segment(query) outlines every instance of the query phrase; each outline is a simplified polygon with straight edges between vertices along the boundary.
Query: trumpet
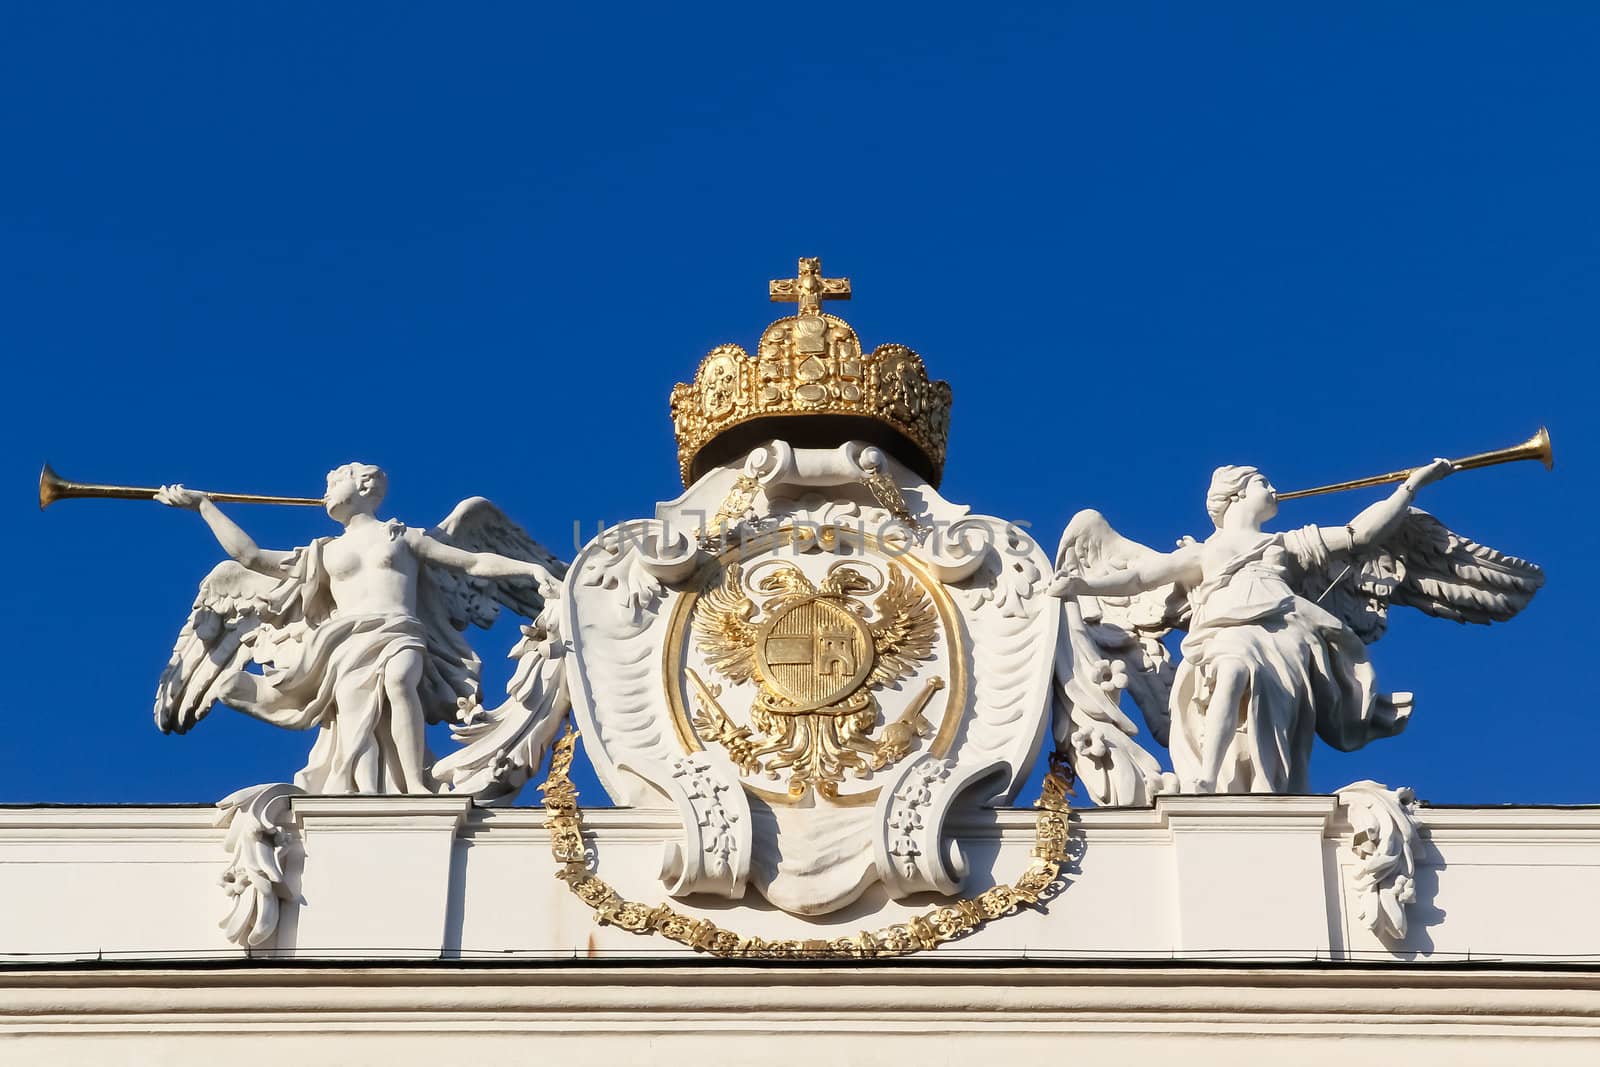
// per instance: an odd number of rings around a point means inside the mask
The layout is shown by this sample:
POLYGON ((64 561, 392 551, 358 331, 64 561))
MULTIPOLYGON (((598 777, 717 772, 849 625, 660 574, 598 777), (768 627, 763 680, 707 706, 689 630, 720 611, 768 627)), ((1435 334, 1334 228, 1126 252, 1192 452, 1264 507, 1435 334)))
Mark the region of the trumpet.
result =
MULTIPOLYGON (((96 498, 142 500, 153 500, 158 489, 151 487, 141 487, 79 483, 62 478, 46 463, 41 472, 39 482, 39 507, 43 510, 57 500, 77 498, 96 498)), ((316 498, 206 492, 206 496, 217 502, 272 504, 298 506, 322 506, 323 500, 316 498)))
MULTIPOLYGON (((1553 469, 1553 452, 1550 436, 1545 426, 1541 428, 1527 440, 1515 446, 1471 455, 1451 461, 1457 469, 1472 469, 1524 460, 1538 460, 1549 470, 1553 469)), ((1403 481, 1419 468, 1408 468, 1384 474, 1312 488, 1276 494, 1279 501, 1337 492, 1403 481)))

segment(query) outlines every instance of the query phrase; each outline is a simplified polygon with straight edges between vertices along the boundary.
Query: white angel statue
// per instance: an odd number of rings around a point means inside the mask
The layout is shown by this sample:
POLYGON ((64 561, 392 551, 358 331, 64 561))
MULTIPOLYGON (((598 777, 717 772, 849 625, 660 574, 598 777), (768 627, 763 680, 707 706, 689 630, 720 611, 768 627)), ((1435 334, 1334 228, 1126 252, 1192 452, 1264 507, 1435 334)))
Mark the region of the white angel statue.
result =
POLYGON ((1346 752, 1403 730, 1411 710, 1411 694, 1380 694, 1365 647, 1384 633, 1389 604, 1411 605, 1430 615, 1465 622, 1505 621, 1524 608, 1544 581, 1539 567, 1464 539, 1410 504, 1419 489, 1450 474, 1452 462, 1440 459, 1415 470, 1392 495, 1362 511, 1346 526, 1262 532, 1279 507, 1275 489, 1254 466, 1224 466, 1214 472, 1206 504, 1216 530, 1201 543, 1186 538, 1175 552, 1160 553, 1119 536, 1094 510, 1076 514, 1063 535, 1052 592, 1066 599, 1067 618, 1058 669, 1060 690, 1056 737, 1091 774, 1090 789, 1101 802, 1142 803, 1155 791, 1306 793, 1313 735, 1346 752), (1136 730, 1115 705, 1124 688, 1134 697, 1155 737, 1170 749, 1176 782, 1128 739, 1136 730), (1187 630, 1175 672, 1161 638, 1174 629, 1187 630))
POLYGON ((542 671, 547 652, 531 627, 515 653, 527 659, 510 689, 516 707, 486 712, 479 704, 480 661, 459 633, 470 623, 488 628, 502 604, 533 621, 566 567, 485 499, 464 500, 438 528, 425 531, 376 518, 388 481, 379 467, 351 462, 328 473, 323 505, 343 532, 291 551, 262 550, 204 494, 177 485, 161 487, 155 498, 171 506, 197 510, 231 558, 207 575, 158 687, 154 718, 164 732, 186 733, 218 701, 280 727, 319 730, 307 763, 293 784, 309 793, 427 793, 440 788, 423 734, 427 723, 451 722, 462 736, 503 746, 492 758, 462 749, 453 760, 505 779, 510 747, 527 740, 538 750, 520 757, 535 769, 548 738, 553 700, 542 671), (487 729, 508 718, 524 727, 519 731, 487 729))

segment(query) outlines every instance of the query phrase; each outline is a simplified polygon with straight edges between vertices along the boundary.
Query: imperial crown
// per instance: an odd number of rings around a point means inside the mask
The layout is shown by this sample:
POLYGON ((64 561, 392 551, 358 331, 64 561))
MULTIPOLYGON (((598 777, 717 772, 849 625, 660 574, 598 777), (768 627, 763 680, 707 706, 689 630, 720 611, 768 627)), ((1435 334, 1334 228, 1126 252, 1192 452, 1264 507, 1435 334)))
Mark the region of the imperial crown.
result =
POLYGON ((822 300, 851 298, 849 279, 822 278, 819 258, 801 258, 796 278, 770 282, 771 301, 798 303, 798 314, 775 321, 763 332, 755 359, 737 344, 719 345, 704 358, 691 384, 676 384, 670 397, 681 472, 686 487, 709 470, 776 436, 800 447, 831 447, 849 440, 865 440, 884 449, 937 487, 940 482, 947 446, 951 392, 948 382, 930 381, 920 355, 903 345, 881 345, 866 356, 851 325, 821 310, 822 300))

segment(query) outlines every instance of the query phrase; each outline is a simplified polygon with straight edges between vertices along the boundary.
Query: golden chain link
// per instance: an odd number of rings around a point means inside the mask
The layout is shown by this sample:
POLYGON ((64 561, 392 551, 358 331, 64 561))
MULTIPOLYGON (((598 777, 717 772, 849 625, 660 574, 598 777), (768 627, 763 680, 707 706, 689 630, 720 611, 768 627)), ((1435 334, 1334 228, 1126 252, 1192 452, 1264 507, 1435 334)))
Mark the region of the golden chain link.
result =
POLYGON ((1053 754, 1037 806, 1036 841, 1029 867, 1014 884, 995 886, 976 896, 941 905, 879 930, 832 938, 770 940, 739 935, 707 920, 682 914, 665 903, 652 906, 626 900, 609 885, 591 873, 577 798, 569 773, 578 735, 570 723, 554 747, 550 774, 541 787, 558 877, 595 912, 598 922, 642 934, 656 932, 687 947, 719 957, 743 959, 855 959, 905 956, 966 936, 988 922, 1004 917, 1026 905, 1036 905, 1056 882, 1067 857, 1069 810, 1067 797, 1073 783, 1070 766, 1053 754))

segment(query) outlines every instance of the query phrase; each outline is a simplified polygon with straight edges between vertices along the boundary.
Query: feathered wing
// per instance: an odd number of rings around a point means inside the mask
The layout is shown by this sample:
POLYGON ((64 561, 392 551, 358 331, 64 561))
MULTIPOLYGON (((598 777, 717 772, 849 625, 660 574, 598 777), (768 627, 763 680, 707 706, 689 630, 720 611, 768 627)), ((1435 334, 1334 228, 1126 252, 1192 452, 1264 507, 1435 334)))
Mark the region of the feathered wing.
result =
POLYGON ((885 587, 874 603, 879 620, 870 626, 874 642, 875 659, 867 684, 875 686, 891 683, 913 671, 918 661, 926 659, 931 655, 937 636, 937 618, 930 597, 902 568, 890 566, 885 587))
MULTIPOLYGON (((1170 720, 1170 698, 1175 670, 1162 638, 1187 624, 1186 591, 1170 584, 1132 597, 1073 596, 1064 598, 1064 619, 1057 640, 1054 733, 1058 748, 1070 753, 1077 775, 1095 801, 1101 804, 1143 804, 1172 785, 1155 758, 1133 739, 1139 730, 1118 705, 1124 690, 1132 696, 1156 739, 1165 746, 1170 720)), ((1059 573, 1122 570, 1158 553, 1117 533, 1099 512, 1079 511, 1064 532, 1055 562, 1059 573)))
POLYGON ((1315 550, 1299 553, 1305 565, 1298 584, 1300 593, 1333 613, 1368 645, 1384 635, 1390 605, 1410 606, 1436 617, 1479 624, 1506 621, 1526 607, 1545 580, 1539 566, 1484 546, 1453 532, 1431 514, 1412 507, 1389 538, 1352 557, 1331 556, 1315 550))
POLYGON ((433 774, 455 792, 469 793, 485 803, 509 803, 538 768, 570 706, 565 679, 565 642, 559 626, 559 581, 568 567, 487 499, 476 497, 463 501, 428 536, 467 552, 489 552, 541 566, 547 574, 543 579, 485 579, 435 566, 426 566, 418 608, 428 635, 432 668, 427 684, 441 684, 456 697, 452 737, 463 746, 434 763, 433 774), (479 661, 459 632, 469 625, 489 628, 503 605, 529 621, 509 656, 517 662, 504 702, 491 710, 480 706, 479 661))
MULTIPOLYGON (((493 553, 544 567, 552 581, 564 577, 568 566, 536 541, 494 504, 480 496, 462 501, 439 525, 429 531, 429 536, 465 551, 493 553)), ((484 579, 430 565, 427 569, 429 581, 453 629, 464 630, 469 624, 488 629, 496 619, 502 605, 528 620, 536 619, 543 605, 538 581, 531 579, 484 579)))
POLYGON ((297 645, 305 632, 302 597, 284 597, 282 607, 274 604, 274 594, 281 591, 281 580, 252 571, 229 559, 215 567, 201 583, 191 614, 181 631, 160 679, 154 705, 155 724, 165 733, 185 733, 206 716, 229 680, 253 664, 272 663, 286 651, 284 645, 297 645))
MULTIPOLYGON (((492 627, 503 605, 530 622, 538 617, 544 604, 537 579, 487 579, 424 563, 419 588, 418 611, 427 633, 430 667, 423 680, 424 700, 431 722, 455 720, 478 704, 481 661, 461 633, 469 626, 492 627)), ((551 585, 565 573, 566 565, 532 538, 493 503, 479 496, 462 501, 440 524, 428 531, 429 537, 467 552, 490 552, 542 566, 551 585)))
POLYGON ((755 667, 754 650, 756 628, 751 622, 756 607, 742 588, 742 571, 737 563, 730 563, 725 570, 721 581, 709 587, 700 599, 693 624, 698 646, 715 672, 735 685, 751 680, 755 667))
POLYGON ((473 705, 461 721, 452 726, 452 738, 463 746, 434 763, 433 775, 454 792, 471 794, 482 803, 510 803, 539 767, 571 707, 566 678, 566 644, 560 626, 560 587, 549 582, 542 593, 544 605, 532 623, 521 628, 522 638, 509 655, 518 662, 507 688, 507 700, 492 710, 473 705))
MULTIPOLYGON (((1166 746, 1170 712, 1170 695, 1175 671, 1169 651, 1161 640, 1170 632, 1187 627, 1189 611, 1186 590, 1170 584, 1132 596, 1084 596, 1076 598, 1087 638, 1104 664, 1121 680, 1118 687, 1130 693, 1158 742, 1166 746)), ((1085 510, 1076 515, 1063 535, 1056 562, 1058 569, 1075 565, 1086 572, 1123 570, 1159 553, 1116 532, 1099 512, 1085 510)))

